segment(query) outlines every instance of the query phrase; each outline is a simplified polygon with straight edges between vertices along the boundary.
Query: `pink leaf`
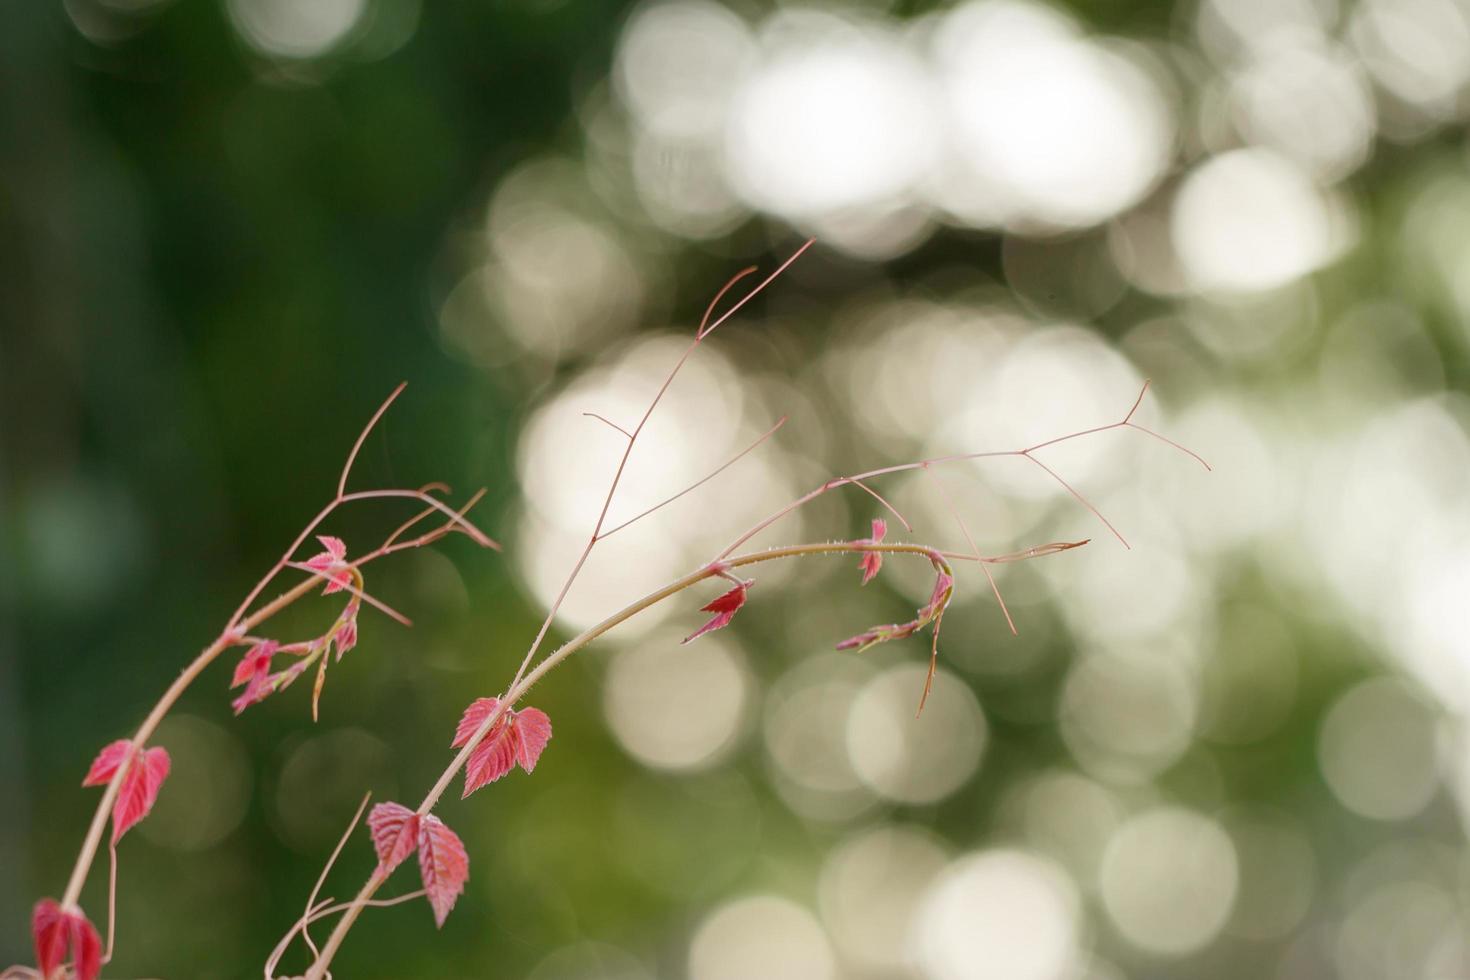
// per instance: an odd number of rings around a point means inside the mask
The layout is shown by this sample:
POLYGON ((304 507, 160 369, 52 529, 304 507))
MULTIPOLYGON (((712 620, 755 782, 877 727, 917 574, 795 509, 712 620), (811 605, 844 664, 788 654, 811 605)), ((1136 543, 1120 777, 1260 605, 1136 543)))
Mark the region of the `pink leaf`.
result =
POLYGON ((102 951, 100 937, 94 926, 79 912, 70 917, 69 923, 73 962, 77 980, 96 980, 100 973, 102 951))
POLYGON ((141 753, 141 758, 135 756, 129 765, 113 807, 113 844, 117 843, 124 834, 147 815, 156 801, 161 786, 169 773, 170 759, 166 749, 155 747, 141 753))
POLYGON ((257 673, 251 677, 245 691, 231 701, 231 705, 236 715, 241 714, 246 708, 263 700, 275 691, 275 687, 271 676, 266 673, 257 673))
POLYGON ((493 697, 477 699, 467 707, 457 727, 451 747, 457 748, 465 744, 489 715, 493 713, 499 705, 499 699, 493 697))
POLYGON ((38 902, 33 909, 32 930, 37 966, 42 977, 47 978, 57 971, 66 958, 68 938, 66 920, 58 903, 47 897, 38 902))
MULTIPOLYGON (((520 711, 506 710, 475 748, 466 764, 463 798, 506 775, 518 762, 527 773, 532 772, 551 735, 551 724, 547 715, 538 709, 528 707, 520 711)), ((467 743, 476 731, 500 706, 498 698, 481 698, 471 703, 465 711, 456 731, 452 747, 459 747, 467 743)))
POLYGON ((68 957, 68 945, 76 980, 96 980, 100 972, 102 948, 99 935, 80 909, 65 911, 54 900, 47 898, 37 903, 33 910, 32 929, 38 967, 41 978, 49 978, 58 972, 68 957))
POLYGON ((516 760, 526 773, 532 772, 552 733, 549 717, 543 712, 537 709, 528 707, 517 713, 514 723, 514 729, 517 736, 516 760))
POLYGON ((481 787, 502 777, 513 768, 518 753, 514 731, 502 718, 476 747, 466 765, 463 799, 481 787))
POLYGON ((749 587, 754 584, 752 580, 739 583, 701 608, 701 611, 716 613, 713 617, 700 628, 681 642, 686 644, 707 633, 724 627, 732 620, 736 612, 745 604, 749 587))
MULTIPOLYGON (((864 553, 859 566, 863 573, 861 585, 866 585, 876 576, 881 568, 883 560, 883 553, 874 551, 864 553)), ((867 543, 876 543, 882 540, 886 534, 886 521, 880 518, 872 520, 872 536, 867 543)))
POLYGON ((318 539, 326 550, 303 563, 308 567, 327 576, 329 580, 322 593, 329 594, 344 589, 351 581, 351 571, 345 566, 346 547, 344 542, 338 537, 320 535, 318 539))
POLYGON ((462 842, 459 837, 436 817, 431 814, 422 817, 418 845, 420 870, 425 891, 433 909, 437 926, 442 927, 468 879, 468 858, 462 842))
POLYGON ((83 787, 105 785, 109 783, 128 754, 131 747, 131 739, 120 739, 109 744, 101 751, 92 764, 82 784, 83 787))
POLYGON ((274 640, 265 640, 250 648, 237 665, 232 679, 231 688, 237 687, 248 682, 257 675, 268 673, 270 668, 272 659, 279 649, 279 643, 274 640))
POLYGON ((346 547, 344 542, 340 538, 333 536, 318 535, 318 540, 324 547, 328 556, 335 561, 341 561, 345 558, 346 552, 346 547))
POLYGON ((419 830, 419 817, 415 812, 400 804, 389 802, 374 806, 369 814, 368 823, 381 869, 385 872, 391 871, 410 855, 417 845, 419 830))
POLYGON ((338 626, 333 637, 336 647, 336 659, 339 663, 342 656, 357 645, 358 635, 358 629, 357 616, 360 604, 355 595, 347 606, 340 626, 338 626))

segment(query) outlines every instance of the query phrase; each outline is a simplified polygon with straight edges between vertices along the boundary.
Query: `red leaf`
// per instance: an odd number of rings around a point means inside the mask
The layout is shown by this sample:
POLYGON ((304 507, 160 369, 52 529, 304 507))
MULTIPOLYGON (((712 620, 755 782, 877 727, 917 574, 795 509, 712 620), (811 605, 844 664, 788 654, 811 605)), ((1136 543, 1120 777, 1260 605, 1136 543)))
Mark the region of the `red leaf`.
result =
POLYGON ((231 688, 237 687, 248 682, 255 677, 269 672, 271 661, 279 648, 279 643, 274 640, 266 640, 251 647, 237 665, 232 679, 231 688))
POLYGON ((528 707, 517 713, 513 724, 517 742, 516 755, 517 761, 523 770, 528 773, 532 772, 552 733, 549 717, 543 712, 537 709, 528 707))
POLYGON ((100 972, 102 951, 100 937, 94 926, 79 912, 69 918, 72 957, 77 980, 96 980, 100 972))
POLYGON ((140 758, 134 757, 124 777, 112 811, 113 825, 112 841, 115 845, 125 833, 148 814, 155 802, 162 784, 168 775, 170 767, 170 755, 162 748, 157 747, 145 750, 140 758))
POLYGON ((41 977, 49 978, 59 970, 67 959, 69 946, 76 980, 96 980, 100 972, 102 951, 99 934, 80 910, 64 911, 54 900, 47 898, 37 903, 33 910, 32 929, 38 966, 41 977))
POLYGON ((66 958, 67 936, 66 919, 58 903, 46 897, 38 902, 33 909, 32 930, 38 970, 43 978, 49 977, 59 968, 66 958))
MULTIPOLYGON (((862 557, 859 566, 863 573, 861 585, 866 585, 877 575, 882 565, 884 555, 880 552, 866 552, 862 557)), ((876 543, 882 540, 886 534, 886 521, 880 518, 872 520, 872 536, 867 543, 876 543)))
MULTIPOLYGON (((544 712, 530 707, 518 711, 506 710, 472 752, 466 765, 463 797, 504 776, 518 763, 528 773, 532 771, 551 736, 551 722, 544 712)), ((467 707, 457 728, 451 747, 459 747, 467 743, 475 732, 500 705, 498 698, 479 698, 467 707)))
POLYGON ((319 535, 318 540, 323 545, 326 550, 328 557, 336 561, 341 561, 345 558, 346 552, 346 547, 344 542, 340 538, 333 536, 327 536, 319 535))
POLYGON ((466 765, 463 798, 490 782, 498 780, 513 768, 517 755, 517 745, 514 730, 502 718, 476 747, 466 765))
POLYGON ((701 611, 716 613, 713 617, 694 633, 684 639, 682 643, 686 644, 700 636, 728 625, 737 611, 745 604, 749 587, 754 584, 751 580, 739 583, 701 608, 701 611))
POLYGON ((436 817, 431 814, 422 818, 418 844, 420 869, 424 887, 434 912, 437 926, 441 927, 452 909, 468 878, 468 858, 462 842, 459 837, 436 817))
POLYGON ((101 751, 92 764, 82 784, 83 787, 108 785, 122 762, 128 755, 131 744, 130 739, 120 739, 109 744, 101 751))
POLYGON ((344 542, 339 538, 331 536, 317 536, 326 550, 303 563, 308 567, 327 576, 329 580, 323 590, 323 594, 329 594, 344 589, 351 581, 351 573, 345 565, 346 547, 344 542))
POLYGON ((465 744, 484 721, 499 705, 499 699, 493 697, 477 699, 467 707, 457 727, 451 747, 457 748, 465 744))
POLYGON ((388 802, 374 806, 369 814, 368 823, 381 869, 386 872, 391 871, 410 855, 416 847, 419 830, 419 818, 417 813, 397 803, 388 802))

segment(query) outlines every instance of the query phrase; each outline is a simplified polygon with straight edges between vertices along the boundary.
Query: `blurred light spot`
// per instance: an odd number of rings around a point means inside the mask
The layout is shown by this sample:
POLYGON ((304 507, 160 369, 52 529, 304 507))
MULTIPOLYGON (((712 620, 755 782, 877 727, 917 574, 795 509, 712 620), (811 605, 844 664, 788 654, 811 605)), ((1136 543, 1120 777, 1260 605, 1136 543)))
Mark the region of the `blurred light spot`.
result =
POLYGON ((1294 821, 1284 815, 1242 812, 1234 815, 1227 821, 1227 827, 1236 849, 1239 866, 1239 893, 1228 928, 1231 934, 1258 942, 1280 939, 1293 933, 1311 909, 1316 883, 1316 863, 1310 842, 1294 821))
POLYGON ((744 664, 723 638, 710 635, 685 648, 672 641, 643 643, 619 651, 610 665, 604 687, 604 710, 613 733, 625 750, 649 767, 670 769, 692 769, 710 766, 733 745, 745 713, 750 686, 744 664))
POLYGON ((916 922, 916 910, 925 890, 947 861, 944 850, 931 835, 901 827, 882 827, 844 841, 826 860, 820 882, 821 915, 844 958, 872 971, 902 971, 909 961, 909 939, 916 922))
POLYGON ((597 942, 581 942, 557 950, 543 959, 527 976, 527 980, 654 980, 654 976, 638 959, 622 949, 597 942))
POLYGON ((140 832, 157 846, 183 851, 203 851, 227 837, 244 820, 252 789, 252 770, 246 753, 238 738, 221 726, 191 715, 176 715, 165 718, 152 742, 167 748, 172 762, 168 780, 147 820, 138 825, 140 832))
POLYGON ((788 805, 809 819, 826 820, 851 818, 871 804, 873 797, 854 770, 847 748, 847 725, 853 702, 875 670, 864 660, 831 654, 799 663, 775 684, 767 698, 764 734, 768 756, 776 774, 775 788, 788 805))
POLYGON ((828 13, 807 12, 778 15, 763 31, 764 56, 736 93, 726 135, 731 180, 741 196, 755 206, 789 215, 802 216, 901 199, 926 172, 934 155, 937 135, 927 75, 919 62, 887 31, 857 26, 828 13))
POLYGON ((1447 117, 1456 111, 1457 96, 1470 79, 1470 12, 1452 0, 1364 0, 1356 6, 1350 27, 1351 36, 1373 78, 1397 99, 1412 104, 1433 117, 1447 117))
POLYGON ((893 258, 908 252, 925 240, 935 230, 929 208, 908 204, 882 204, 863 208, 855 208, 829 212, 811 217, 808 222, 816 236, 826 245, 868 262, 877 262, 893 258))
POLYGON ((1100 880, 1105 909, 1113 923, 1128 941, 1143 950, 1157 955, 1180 956, 1199 950, 1213 941, 1229 917, 1237 891, 1238 871, 1235 851, 1230 839, 1215 821, 1188 810, 1164 806, 1133 817, 1119 830, 1105 853, 1100 880))
POLYGON ((908 664, 891 668, 868 683, 853 703, 847 726, 847 746, 853 768, 865 783, 886 798, 912 804, 936 802, 960 788, 978 767, 987 738, 987 723, 973 694, 963 682, 943 669, 938 671, 922 715, 914 716, 924 684, 927 665, 908 664))
POLYGON ((690 239, 711 239, 730 233, 749 213, 736 198, 724 177, 719 157, 714 150, 700 145, 670 141, 650 133, 638 133, 634 147, 632 163, 634 184, 643 207, 658 226, 671 233, 690 239))
POLYGON ((1319 735, 1318 754, 1323 774, 1334 794, 1344 806, 1363 816, 1381 820, 1405 819, 1419 813, 1429 802, 1437 789, 1435 721, 1427 704, 1399 680, 1380 678, 1360 683, 1338 699, 1325 718, 1319 735))
POLYGON ((307 59, 325 54, 345 38, 359 22, 366 10, 366 0, 226 0, 231 19, 244 40, 263 54, 294 59, 307 59))
POLYGON ((1397 980, 1410 977, 1436 978, 1463 975, 1455 973, 1440 973, 1433 969, 1433 959, 1442 953, 1444 939, 1465 935, 1464 911, 1454 897, 1427 881, 1401 881, 1377 889, 1356 904, 1343 920, 1337 932, 1334 957, 1338 976, 1346 980, 1397 980))
MULTIPOLYGON (((625 447, 626 436, 583 413, 594 412, 628 429, 634 427, 689 342, 685 337, 653 336, 635 343, 602 367, 582 375, 538 408, 523 427, 517 468, 528 510, 519 527, 521 571, 535 599, 549 608, 588 540, 625 447)), ((580 630, 710 558, 749 526, 798 495, 791 471, 774 448, 766 444, 720 476, 639 523, 600 542, 558 614, 558 621, 580 630)), ((603 528, 608 531, 700 480, 752 443, 773 422, 717 348, 705 346, 687 363, 641 434, 603 528), (748 426, 743 420, 748 405, 754 419, 748 426)), ((691 633, 706 616, 696 609, 717 592, 703 585, 684 600, 659 604, 631 620, 620 632, 646 632, 670 616, 680 616, 691 633)), ((752 603, 784 570, 766 568, 757 571, 752 603)), ((782 523, 787 533, 799 539, 803 518, 793 514, 782 523)))
POLYGON ((1096 654, 1080 659, 1070 671, 1062 692, 1059 717, 1062 736, 1074 757, 1087 771, 1108 782, 1140 783, 1158 774, 1178 759, 1190 746, 1197 703, 1192 684, 1175 660, 1163 656, 1096 654))
POLYGON ((121 483, 78 477, 66 481, 42 482, 32 488, 18 509, 25 571, 21 583, 43 602, 64 609, 81 609, 105 602, 132 584, 132 578, 147 559, 151 545, 138 508, 121 483))
POLYGON ((1265 51, 1232 81, 1232 97, 1241 115, 1245 134, 1254 142, 1276 150, 1327 182, 1337 180, 1356 170, 1366 160, 1372 146, 1376 123, 1372 93, 1357 63, 1343 52, 1314 45, 1277 45, 1265 51))
POLYGON ((935 53, 946 95, 948 133, 961 168, 933 188, 937 204, 976 224, 1075 226, 1099 222, 1140 199, 1165 170, 1173 137, 1171 115, 1157 86, 1146 73, 1117 52, 1076 36, 1076 27, 1052 9, 1020 0, 982 0, 962 5, 947 15, 935 35, 935 53), (979 208, 965 200, 975 196, 979 185, 979 208))
POLYGON ((918 957, 927 975, 936 980, 1065 980, 1073 976, 1079 945, 1078 899, 1075 887, 1064 871, 1048 861, 1019 851, 999 850, 977 853, 952 864, 932 887, 923 905, 917 929, 918 957))
POLYGON ((1241 291, 1265 290, 1283 285, 1327 263, 1339 245, 1334 240, 1333 217, 1320 191, 1294 165, 1265 150, 1247 149, 1216 156, 1195 169, 1184 181, 1174 202, 1173 235, 1181 261, 1196 287, 1206 290, 1241 291))
POLYGON ((1146 481, 1161 490, 1161 507, 1173 515, 1192 549, 1209 554, 1219 554, 1248 545, 1253 539, 1289 518, 1297 498, 1287 468, 1280 462, 1288 454, 1280 442, 1267 442, 1266 433, 1281 428, 1260 410, 1255 397, 1247 392, 1234 396, 1222 394, 1200 400, 1167 426, 1169 437, 1200 452, 1214 469, 1206 473, 1192 461, 1167 453, 1151 459, 1146 481))
POLYGON ((789 900, 774 896, 752 896, 728 903, 710 915, 701 923, 690 946, 688 980, 832 980, 836 975, 836 967, 825 934, 809 912, 789 900))
POLYGON ((632 15, 619 43, 613 74, 620 94, 642 127, 666 138, 704 137, 719 131, 734 86, 754 56, 754 46, 747 26, 725 6, 701 0, 676 0, 645 5, 632 15))
MULTIPOLYGON (((1093 425, 1105 425, 1120 420, 1142 387, 1142 379, 1132 365, 1094 332, 1070 325, 1027 331, 1012 346, 989 352, 992 363, 987 374, 940 390, 948 395, 949 410, 939 417, 925 455, 985 451, 1013 451, 1093 425)), ((1091 494, 1110 477, 1116 482, 1129 474, 1123 446, 1117 440, 1080 438, 1050 447, 1038 454, 1074 486, 1087 486, 1091 494)), ((1067 490, 1037 466, 1022 458, 979 460, 973 466, 982 468, 988 483, 1004 493, 1024 499, 1074 502, 1067 490)), ((1136 419, 1141 422, 1157 409, 1145 403, 1136 419)))
POLYGON ((1070 772, 1050 771, 1028 780, 1011 792, 1002 804, 1008 825, 1017 825, 1029 847, 1058 861, 1078 880, 1086 882, 1095 880, 1104 849, 1124 816, 1122 806, 1113 793, 1094 781, 1070 772))
POLYGON ((1337 0, 1205 0, 1199 7, 1197 27, 1202 46, 1219 60, 1227 61, 1255 50, 1273 47, 1284 43, 1309 44, 1323 37, 1337 15, 1337 0))
MULTIPOLYGON (((985 391, 1013 338, 1029 325, 1016 316, 914 300, 868 304, 855 312, 848 345, 830 347, 823 359, 823 375, 842 398, 845 411, 875 443, 875 453, 891 456, 915 454, 914 442, 955 413, 954 393, 985 391)), ((971 449, 978 448, 973 432, 963 445, 971 449)))
POLYGON ((636 262, 617 234, 593 215, 577 164, 561 160, 536 160, 501 180, 490 205, 486 223, 492 255, 488 267, 491 306, 496 310, 498 325, 525 350, 553 359, 578 355, 633 323, 642 312, 645 283, 636 262))
POLYGON ((1271 608, 1248 604, 1225 609, 1214 653, 1204 664, 1201 731, 1212 741, 1233 745, 1256 742, 1276 732, 1287 719, 1296 700, 1298 681, 1298 661, 1291 634, 1271 608))
POLYGON ((372 786, 382 799, 392 799, 397 793, 390 763, 390 750, 382 740, 360 729, 342 728, 306 738, 289 749, 275 786, 275 811, 279 833, 292 848, 312 855, 332 846, 340 836, 359 803, 364 786, 372 786))
POLYGON ((1138 289, 1160 296, 1175 296, 1189 292, 1189 284, 1176 252, 1164 195, 1156 195, 1135 208, 1119 216, 1109 227, 1109 247, 1114 262, 1122 275, 1138 289))

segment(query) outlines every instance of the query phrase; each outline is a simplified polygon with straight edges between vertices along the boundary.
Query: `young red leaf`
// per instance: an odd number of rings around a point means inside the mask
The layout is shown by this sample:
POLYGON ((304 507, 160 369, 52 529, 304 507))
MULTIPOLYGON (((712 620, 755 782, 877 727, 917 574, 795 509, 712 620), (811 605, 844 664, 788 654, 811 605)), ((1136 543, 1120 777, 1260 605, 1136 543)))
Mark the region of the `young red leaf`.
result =
POLYGON ((429 813, 421 819, 418 844, 420 870, 425 891, 433 909, 437 927, 442 927, 468 879, 468 858, 462 842, 459 837, 436 817, 429 813))
POLYGON ((381 870, 389 873, 411 854, 417 845, 419 830, 419 817, 415 812, 400 804, 389 802, 373 806, 368 818, 368 823, 381 870))
POLYGON ((344 612, 341 624, 337 628, 332 638, 336 647, 336 661, 340 662, 342 656, 356 645, 358 637, 358 628, 357 619, 360 603, 355 595, 344 612))
POLYGON ((498 698, 490 697, 476 699, 465 710, 457 727, 451 747, 458 748, 465 744, 479 727, 498 707, 500 702, 498 698))
POLYGON ((274 640, 265 640, 250 648, 238 663, 232 679, 231 688, 237 687, 250 681, 257 676, 269 673, 272 659, 279 649, 279 643, 274 640))
POLYGON ((169 755, 163 748, 156 747, 149 749, 134 757, 125 774, 113 807, 113 844, 117 843, 126 831, 144 818, 155 803, 160 788, 169 773, 170 765, 169 755))
POLYGON ((322 535, 317 537, 326 550, 303 563, 308 567, 327 576, 329 580, 323 590, 323 594, 329 594, 343 589, 351 583, 351 572, 345 564, 346 545, 340 538, 322 535))
POLYGON ((67 922, 58 903, 50 898, 39 900, 33 909, 32 930, 37 966, 42 977, 48 978, 57 971, 66 958, 68 937, 67 922))
POLYGON ((477 745, 466 764, 463 799, 481 787, 502 777, 514 767, 517 756, 517 742, 514 729, 503 719, 496 723, 482 741, 477 745))
POLYGON ((101 967, 102 949, 100 936, 94 927, 79 911, 69 917, 69 929, 73 963, 77 980, 97 980, 101 967))
POLYGON ((686 644, 707 633, 724 627, 730 622, 737 611, 745 604, 749 587, 754 584, 752 580, 739 583, 701 608, 702 611, 715 613, 712 618, 696 631, 681 642, 686 644))
MULTIPOLYGON (((863 575, 861 584, 866 585, 878 574, 882 564, 883 556, 882 552, 866 552, 862 557, 859 568, 863 571, 863 575)), ((882 540, 886 534, 886 521, 880 518, 872 521, 872 536, 867 543, 876 543, 882 540)))
MULTIPOLYGON (((528 773, 532 771, 551 736, 551 724, 548 716, 540 710, 528 707, 519 711, 507 710, 496 722, 474 750, 466 764, 464 798, 485 785, 502 777, 518 763, 528 773)), ((467 707, 457 727, 452 747, 459 747, 467 743, 474 733, 500 705, 498 698, 479 698, 467 707)))
POLYGON ((130 739, 120 739, 109 744, 101 751, 92 764, 82 784, 83 787, 88 787, 108 784, 125 758, 128 756, 131 745, 130 739))
POLYGON ((102 951, 99 934, 80 910, 65 911, 54 900, 47 898, 37 903, 33 910, 32 929, 39 973, 42 978, 48 978, 57 973, 68 958, 68 946, 76 980, 96 980, 100 972, 102 951))
POLYGON ((514 729, 517 736, 516 759, 523 770, 528 773, 532 772, 552 733, 549 717, 543 712, 537 709, 528 707, 517 713, 513 723, 514 729))

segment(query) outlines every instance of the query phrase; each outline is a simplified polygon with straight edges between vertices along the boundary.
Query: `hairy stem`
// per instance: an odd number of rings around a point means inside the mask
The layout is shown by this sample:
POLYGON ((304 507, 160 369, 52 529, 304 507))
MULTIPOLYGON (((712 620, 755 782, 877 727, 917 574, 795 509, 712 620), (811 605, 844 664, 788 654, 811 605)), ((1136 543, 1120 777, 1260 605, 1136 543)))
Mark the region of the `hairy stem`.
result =
MULTIPOLYGON (((431 812, 476 748, 505 712, 518 702, 548 673, 576 652, 639 613, 709 578, 719 577, 729 569, 774 560, 808 556, 876 552, 918 555, 946 566, 943 553, 926 545, 894 543, 828 542, 787 546, 731 557, 688 574, 622 608, 597 624, 585 630, 546 657, 512 686, 495 710, 483 721, 426 795, 416 811, 421 815, 431 812)), ((323 980, 334 956, 359 915, 389 876, 376 869, 345 909, 316 960, 306 975, 307 980, 323 980)))
MULTIPOLYGON (((135 757, 137 752, 153 733, 177 700, 196 678, 225 650, 235 644, 237 633, 247 632, 306 594, 320 583, 314 578, 308 578, 226 630, 188 665, 168 688, 149 713, 132 738, 129 758, 135 757)), ((129 766, 125 765, 119 767, 105 789, 91 823, 62 899, 62 908, 71 909, 76 907, 88 872, 97 852, 111 808, 129 766)))

